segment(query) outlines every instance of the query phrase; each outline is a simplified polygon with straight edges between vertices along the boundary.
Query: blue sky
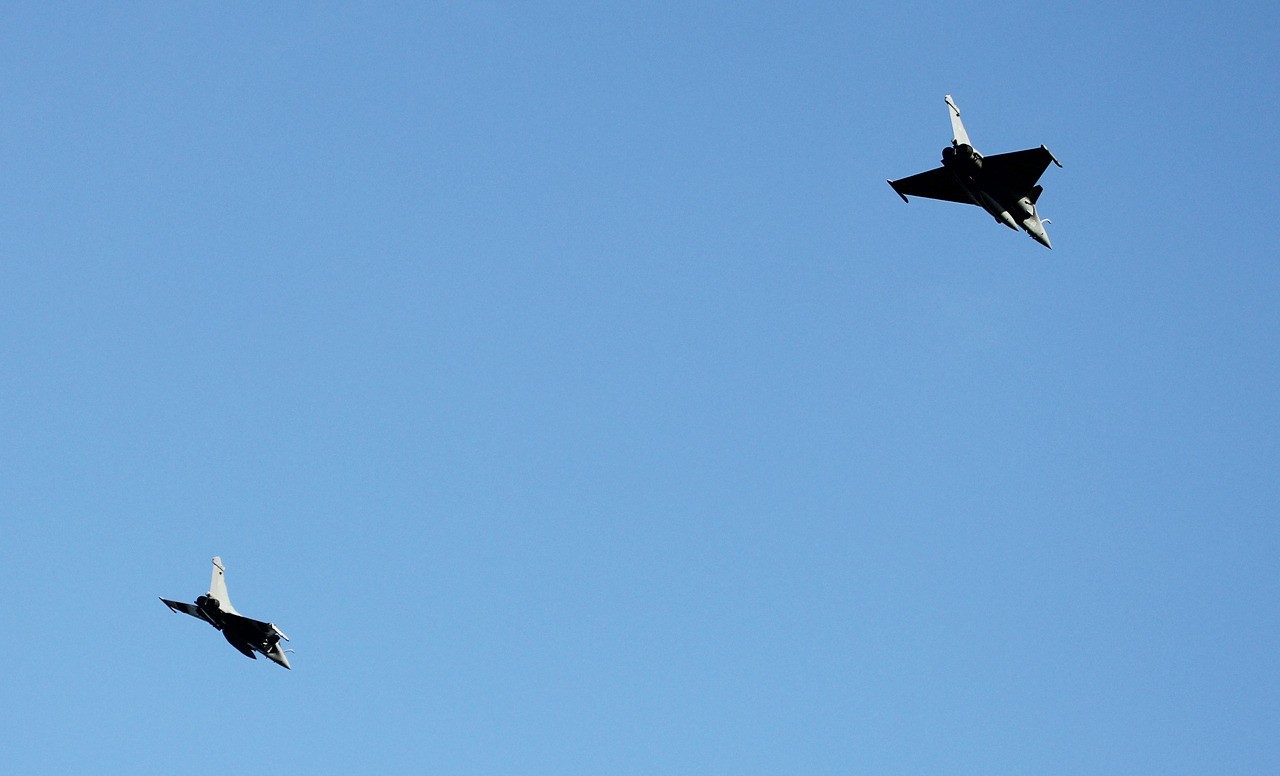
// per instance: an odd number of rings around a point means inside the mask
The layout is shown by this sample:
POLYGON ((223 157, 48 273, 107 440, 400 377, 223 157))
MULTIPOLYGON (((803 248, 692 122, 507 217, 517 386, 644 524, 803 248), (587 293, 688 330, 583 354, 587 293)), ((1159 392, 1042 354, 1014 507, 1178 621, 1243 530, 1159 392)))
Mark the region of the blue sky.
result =
POLYGON ((0 589, 5 590, 0 748, 11 771, 29 773, 411 772, 465 774, 1274 773, 1280 766, 1278 447, 1277 87, 1276 6, 1080 3, 1021 9, 968 3, 632 5, 566 4, 24 4, 0 8, 0 358, 0 589), (1043 177, 1052 253, 970 207, 916 200, 905 206, 883 182, 932 167, 950 136, 943 94, 954 94, 976 146, 989 154, 1046 144, 1065 165, 1043 177), (213 554, 224 557, 232 599, 244 614, 274 620, 293 638, 295 671, 244 659, 201 623, 172 615, 155 599, 203 594, 213 554))

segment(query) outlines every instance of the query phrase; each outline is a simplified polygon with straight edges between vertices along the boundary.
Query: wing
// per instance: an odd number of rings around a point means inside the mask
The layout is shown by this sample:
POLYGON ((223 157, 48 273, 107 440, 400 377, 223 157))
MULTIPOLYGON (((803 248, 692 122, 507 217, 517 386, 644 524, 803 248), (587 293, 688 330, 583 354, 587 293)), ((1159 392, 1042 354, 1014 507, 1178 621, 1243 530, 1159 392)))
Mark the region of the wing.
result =
POLYGON ((975 204, 950 171, 943 167, 939 167, 932 170, 895 181, 888 181, 892 188, 906 201, 908 195, 967 204, 975 204))
POLYGON ((209 623, 208 617, 207 619, 198 607, 192 604, 178 602, 160 598, 161 601, 172 611, 176 613, 185 613, 209 623))
POLYGON ((1016 197, 1024 196, 1033 188, 1050 163, 1061 166, 1045 146, 1039 148, 983 157, 983 173, 986 180, 995 186, 1007 191, 1016 197))
POLYGON ((223 633, 226 640, 236 649, 249 658, 256 660, 256 656, 252 647, 248 644, 236 638, 232 632, 225 629, 223 633))
POLYGON ((244 633, 249 634, 260 634, 264 638, 274 632, 274 626, 270 623, 259 621, 237 614, 227 614, 225 618, 227 626, 244 633))
POLYGON ((253 657, 251 651, 259 651, 273 661, 287 669, 291 668, 285 652, 279 644, 281 639, 289 640, 273 623, 259 621, 239 615, 226 615, 223 632, 227 640, 241 652, 253 657))
POLYGON ((280 640, 289 641, 288 637, 273 623, 258 621, 238 614, 229 614, 224 616, 224 629, 230 630, 255 644, 270 641, 275 642, 280 640))

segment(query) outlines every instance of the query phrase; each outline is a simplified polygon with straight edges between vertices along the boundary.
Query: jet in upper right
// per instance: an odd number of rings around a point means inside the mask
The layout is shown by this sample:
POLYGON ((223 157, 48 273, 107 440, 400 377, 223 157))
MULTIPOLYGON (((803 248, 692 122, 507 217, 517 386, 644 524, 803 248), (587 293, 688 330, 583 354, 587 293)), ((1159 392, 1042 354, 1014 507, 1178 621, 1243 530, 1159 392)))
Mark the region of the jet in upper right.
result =
POLYGON ((913 176, 888 182, 905 202, 908 195, 976 205, 983 208, 999 222, 1017 231, 1020 225, 1033 239, 1048 248, 1053 248, 1043 225, 1051 222, 1039 216, 1037 203, 1043 189, 1037 182, 1051 162, 1061 168, 1061 164, 1043 144, 1037 148, 984 157, 975 150, 962 123, 959 110, 949 94, 945 96, 953 131, 952 143, 942 150, 942 166, 913 176))

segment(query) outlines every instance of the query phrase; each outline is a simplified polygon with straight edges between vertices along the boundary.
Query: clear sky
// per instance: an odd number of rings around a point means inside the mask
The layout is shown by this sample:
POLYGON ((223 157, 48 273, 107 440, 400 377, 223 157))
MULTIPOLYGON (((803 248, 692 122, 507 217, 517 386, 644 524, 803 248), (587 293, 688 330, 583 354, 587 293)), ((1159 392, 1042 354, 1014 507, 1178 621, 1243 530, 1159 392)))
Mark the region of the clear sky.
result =
POLYGON ((847 3, 475 3, 10 3, 0 8, 0 653, 0 756, 8 773, 873 774, 1280 773, 1280 524, 1280 265, 1277 254, 1280 16, 1275 3, 847 3), (1065 165, 1042 178, 1052 252, 973 207, 898 198, 884 182, 932 167, 950 136, 943 94, 954 94, 976 146, 987 155, 1046 144, 1065 165), (223 556, 234 605, 292 636, 294 671, 243 658, 201 622, 167 612, 156 596, 192 600, 206 590, 211 555, 223 556))

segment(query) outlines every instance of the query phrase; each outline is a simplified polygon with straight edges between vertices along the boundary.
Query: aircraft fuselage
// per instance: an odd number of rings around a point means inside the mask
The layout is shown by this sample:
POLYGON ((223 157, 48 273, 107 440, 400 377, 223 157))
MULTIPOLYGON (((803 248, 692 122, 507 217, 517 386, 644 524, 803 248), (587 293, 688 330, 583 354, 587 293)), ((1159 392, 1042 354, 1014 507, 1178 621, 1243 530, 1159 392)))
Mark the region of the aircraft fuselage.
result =
POLYGON ((263 629, 262 623, 241 616, 237 613, 224 611, 217 599, 211 596, 199 596, 195 603, 200 617, 208 622, 216 629, 223 633, 225 639, 235 648, 247 657, 256 658, 255 652, 262 654, 273 661, 287 668, 291 667, 279 643, 282 635, 272 626, 263 629))
POLYGON ((1036 211, 1034 202, 1029 194, 1021 196, 1005 190, 986 179, 983 173, 983 157, 969 144, 954 144, 942 150, 942 165, 953 174, 960 186, 972 200, 974 204, 984 209, 997 221, 1016 231, 1021 227, 1036 241, 1051 248, 1047 233, 1036 211))

